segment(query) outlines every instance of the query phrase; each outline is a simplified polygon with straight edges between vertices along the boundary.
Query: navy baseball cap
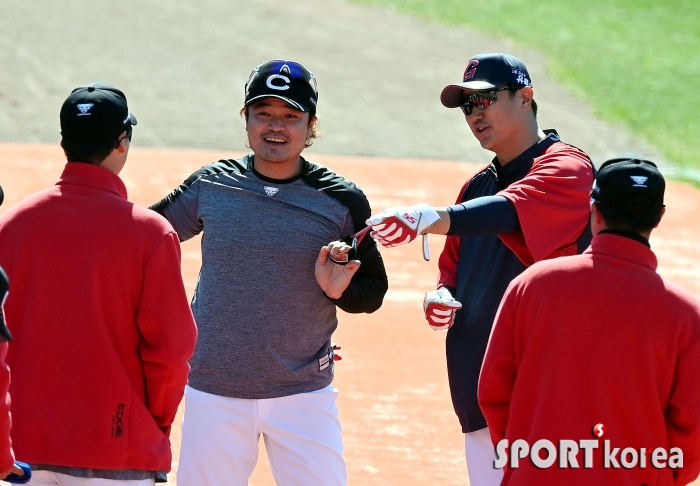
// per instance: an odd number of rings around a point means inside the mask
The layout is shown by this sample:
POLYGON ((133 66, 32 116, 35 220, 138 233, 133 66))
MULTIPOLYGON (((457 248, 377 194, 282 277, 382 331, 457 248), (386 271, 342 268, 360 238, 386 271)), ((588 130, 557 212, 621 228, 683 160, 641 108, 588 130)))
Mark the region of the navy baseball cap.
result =
POLYGON ((112 86, 102 83, 93 83, 74 89, 63 104, 60 113, 61 132, 63 139, 70 142, 87 143, 100 143, 115 139, 124 131, 130 131, 132 126, 137 124, 136 118, 129 111, 126 97, 123 92, 112 86))
POLYGON ((654 163, 631 154, 626 154, 616 158, 608 160, 601 165, 595 177, 595 182, 591 195, 592 200, 603 207, 616 210, 623 215, 625 220, 633 224, 641 225, 658 223, 658 217, 664 204, 665 180, 654 163))
POLYGON ((532 86, 530 76, 524 64, 517 58, 511 55, 502 53, 487 53, 475 55, 468 63, 463 74, 463 82, 446 86, 443 90, 440 97, 442 103, 445 107, 454 108, 461 106, 462 102, 462 94, 465 89, 478 91, 489 90, 506 85, 518 88, 532 86))
POLYGON ((317 84, 315 76, 301 64, 293 61, 285 60, 271 60, 253 69, 245 86, 245 103, 246 107, 259 100, 270 97, 278 98, 286 102, 294 108, 303 112, 308 112, 313 116, 316 111, 318 96, 317 84))

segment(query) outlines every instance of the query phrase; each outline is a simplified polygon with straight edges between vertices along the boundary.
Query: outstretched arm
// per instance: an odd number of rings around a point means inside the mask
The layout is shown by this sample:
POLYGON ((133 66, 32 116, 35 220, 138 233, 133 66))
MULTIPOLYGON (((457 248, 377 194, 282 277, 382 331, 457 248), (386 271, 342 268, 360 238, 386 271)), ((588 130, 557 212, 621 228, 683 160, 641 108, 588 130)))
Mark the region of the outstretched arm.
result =
POLYGON ((519 226, 518 217, 514 207, 504 196, 486 196, 473 199, 449 207, 433 207, 423 204, 412 206, 390 208, 370 218, 367 223, 373 226, 372 236, 384 246, 393 247, 413 241, 420 234, 428 233, 464 237, 495 235, 509 233, 517 230, 519 226))

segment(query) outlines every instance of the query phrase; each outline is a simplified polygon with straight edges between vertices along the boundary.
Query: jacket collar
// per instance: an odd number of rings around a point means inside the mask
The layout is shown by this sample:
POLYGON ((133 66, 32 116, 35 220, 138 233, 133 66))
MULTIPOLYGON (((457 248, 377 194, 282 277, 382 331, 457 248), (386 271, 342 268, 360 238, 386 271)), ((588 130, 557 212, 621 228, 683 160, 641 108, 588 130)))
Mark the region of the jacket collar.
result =
POLYGON ((109 192, 127 200, 127 191, 123 182, 120 177, 109 170, 95 164, 79 162, 68 162, 64 168, 62 175, 56 185, 75 185, 88 187, 109 192))
POLYGON ((504 188, 521 179, 529 172, 532 166, 534 159, 538 157, 555 143, 560 141, 560 137, 555 130, 545 130, 546 137, 540 140, 526 150, 517 157, 502 167, 496 156, 492 161, 491 166, 491 170, 495 172, 500 186, 504 188))
POLYGON ((650 248, 643 243, 631 238, 617 234, 609 233, 600 233, 593 237, 590 247, 583 253, 592 254, 607 255, 646 267, 656 271, 657 265, 657 258, 650 248))

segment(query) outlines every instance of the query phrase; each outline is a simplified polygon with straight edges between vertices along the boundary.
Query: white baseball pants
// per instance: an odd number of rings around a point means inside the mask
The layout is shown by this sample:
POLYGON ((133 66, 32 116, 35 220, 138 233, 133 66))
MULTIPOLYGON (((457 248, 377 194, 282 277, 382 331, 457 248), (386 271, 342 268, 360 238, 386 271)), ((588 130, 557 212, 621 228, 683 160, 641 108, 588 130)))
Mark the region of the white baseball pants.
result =
POLYGON ((495 448, 492 442, 488 428, 484 428, 476 431, 465 434, 465 448, 468 473, 471 486, 500 486, 503 476, 503 470, 494 468, 494 462, 496 458, 495 448))
POLYGON ((185 391, 185 411, 182 429, 182 440, 177 478, 177 486, 246 486, 258 460, 259 436, 263 435, 272 473, 278 486, 343 486, 348 482, 338 411, 336 406, 337 390, 330 385, 318 391, 270 399, 238 399, 209 394, 187 387, 185 391))
POLYGON ((85 478, 72 476, 60 473, 42 470, 32 471, 32 479, 26 484, 29 486, 154 486, 154 479, 136 480, 119 480, 96 478, 85 478))

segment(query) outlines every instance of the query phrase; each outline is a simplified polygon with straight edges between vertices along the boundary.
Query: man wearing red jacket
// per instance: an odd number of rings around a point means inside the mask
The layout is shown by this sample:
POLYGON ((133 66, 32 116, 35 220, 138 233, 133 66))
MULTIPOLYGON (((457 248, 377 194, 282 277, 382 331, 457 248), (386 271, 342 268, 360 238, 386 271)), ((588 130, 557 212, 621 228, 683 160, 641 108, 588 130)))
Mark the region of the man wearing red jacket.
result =
POLYGON ((657 260, 647 241, 663 215, 664 179, 654 164, 631 155, 607 161, 600 167, 591 196, 593 241, 584 254, 536 263, 511 282, 499 308, 481 372, 478 396, 498 457, 494 465, 505 469, 503 485, 562 484, 571 485, 686 485, 700 474, 700 387, 696 376, 700 365, 700 302, 688 292, 656 273, 657 260))
POLYGON ((125 94, 112 86, 96 83, 74 89, 61 108, 62 145, 68 161, 57 185, 29 197, 0 216, 0 264, 6 270, 13 287, 4 309, 14 337, 9 349, 7 362, 13 374, 11 389, 13 422, 12 436, 15 453, 35 469, 30 485, 153 485, 171 466, 169 431, 184 390, 197 332, 186 296, 180 270, 179 238, 167 221, 151 211, 128 202, 125 185, 118 175, 126 163, 135 117, 129 113, 125 94))
MULTIPOLYGON (((11 479, 18 479, 25 474, 15 462, 10 437, 11 420, 10 411, 10 398, 8 393, 10 382, 10 370, 6 363, 8 343, 12 338, 11 334, 8 329, 4 317, 3 305, 8 294, 9 285, 9 281, 4 270, 0 266, 0 479, 10 480, 11 479)), ((3 196, 2 188, 0 186, 0 205, 2 204, 3 196)))

